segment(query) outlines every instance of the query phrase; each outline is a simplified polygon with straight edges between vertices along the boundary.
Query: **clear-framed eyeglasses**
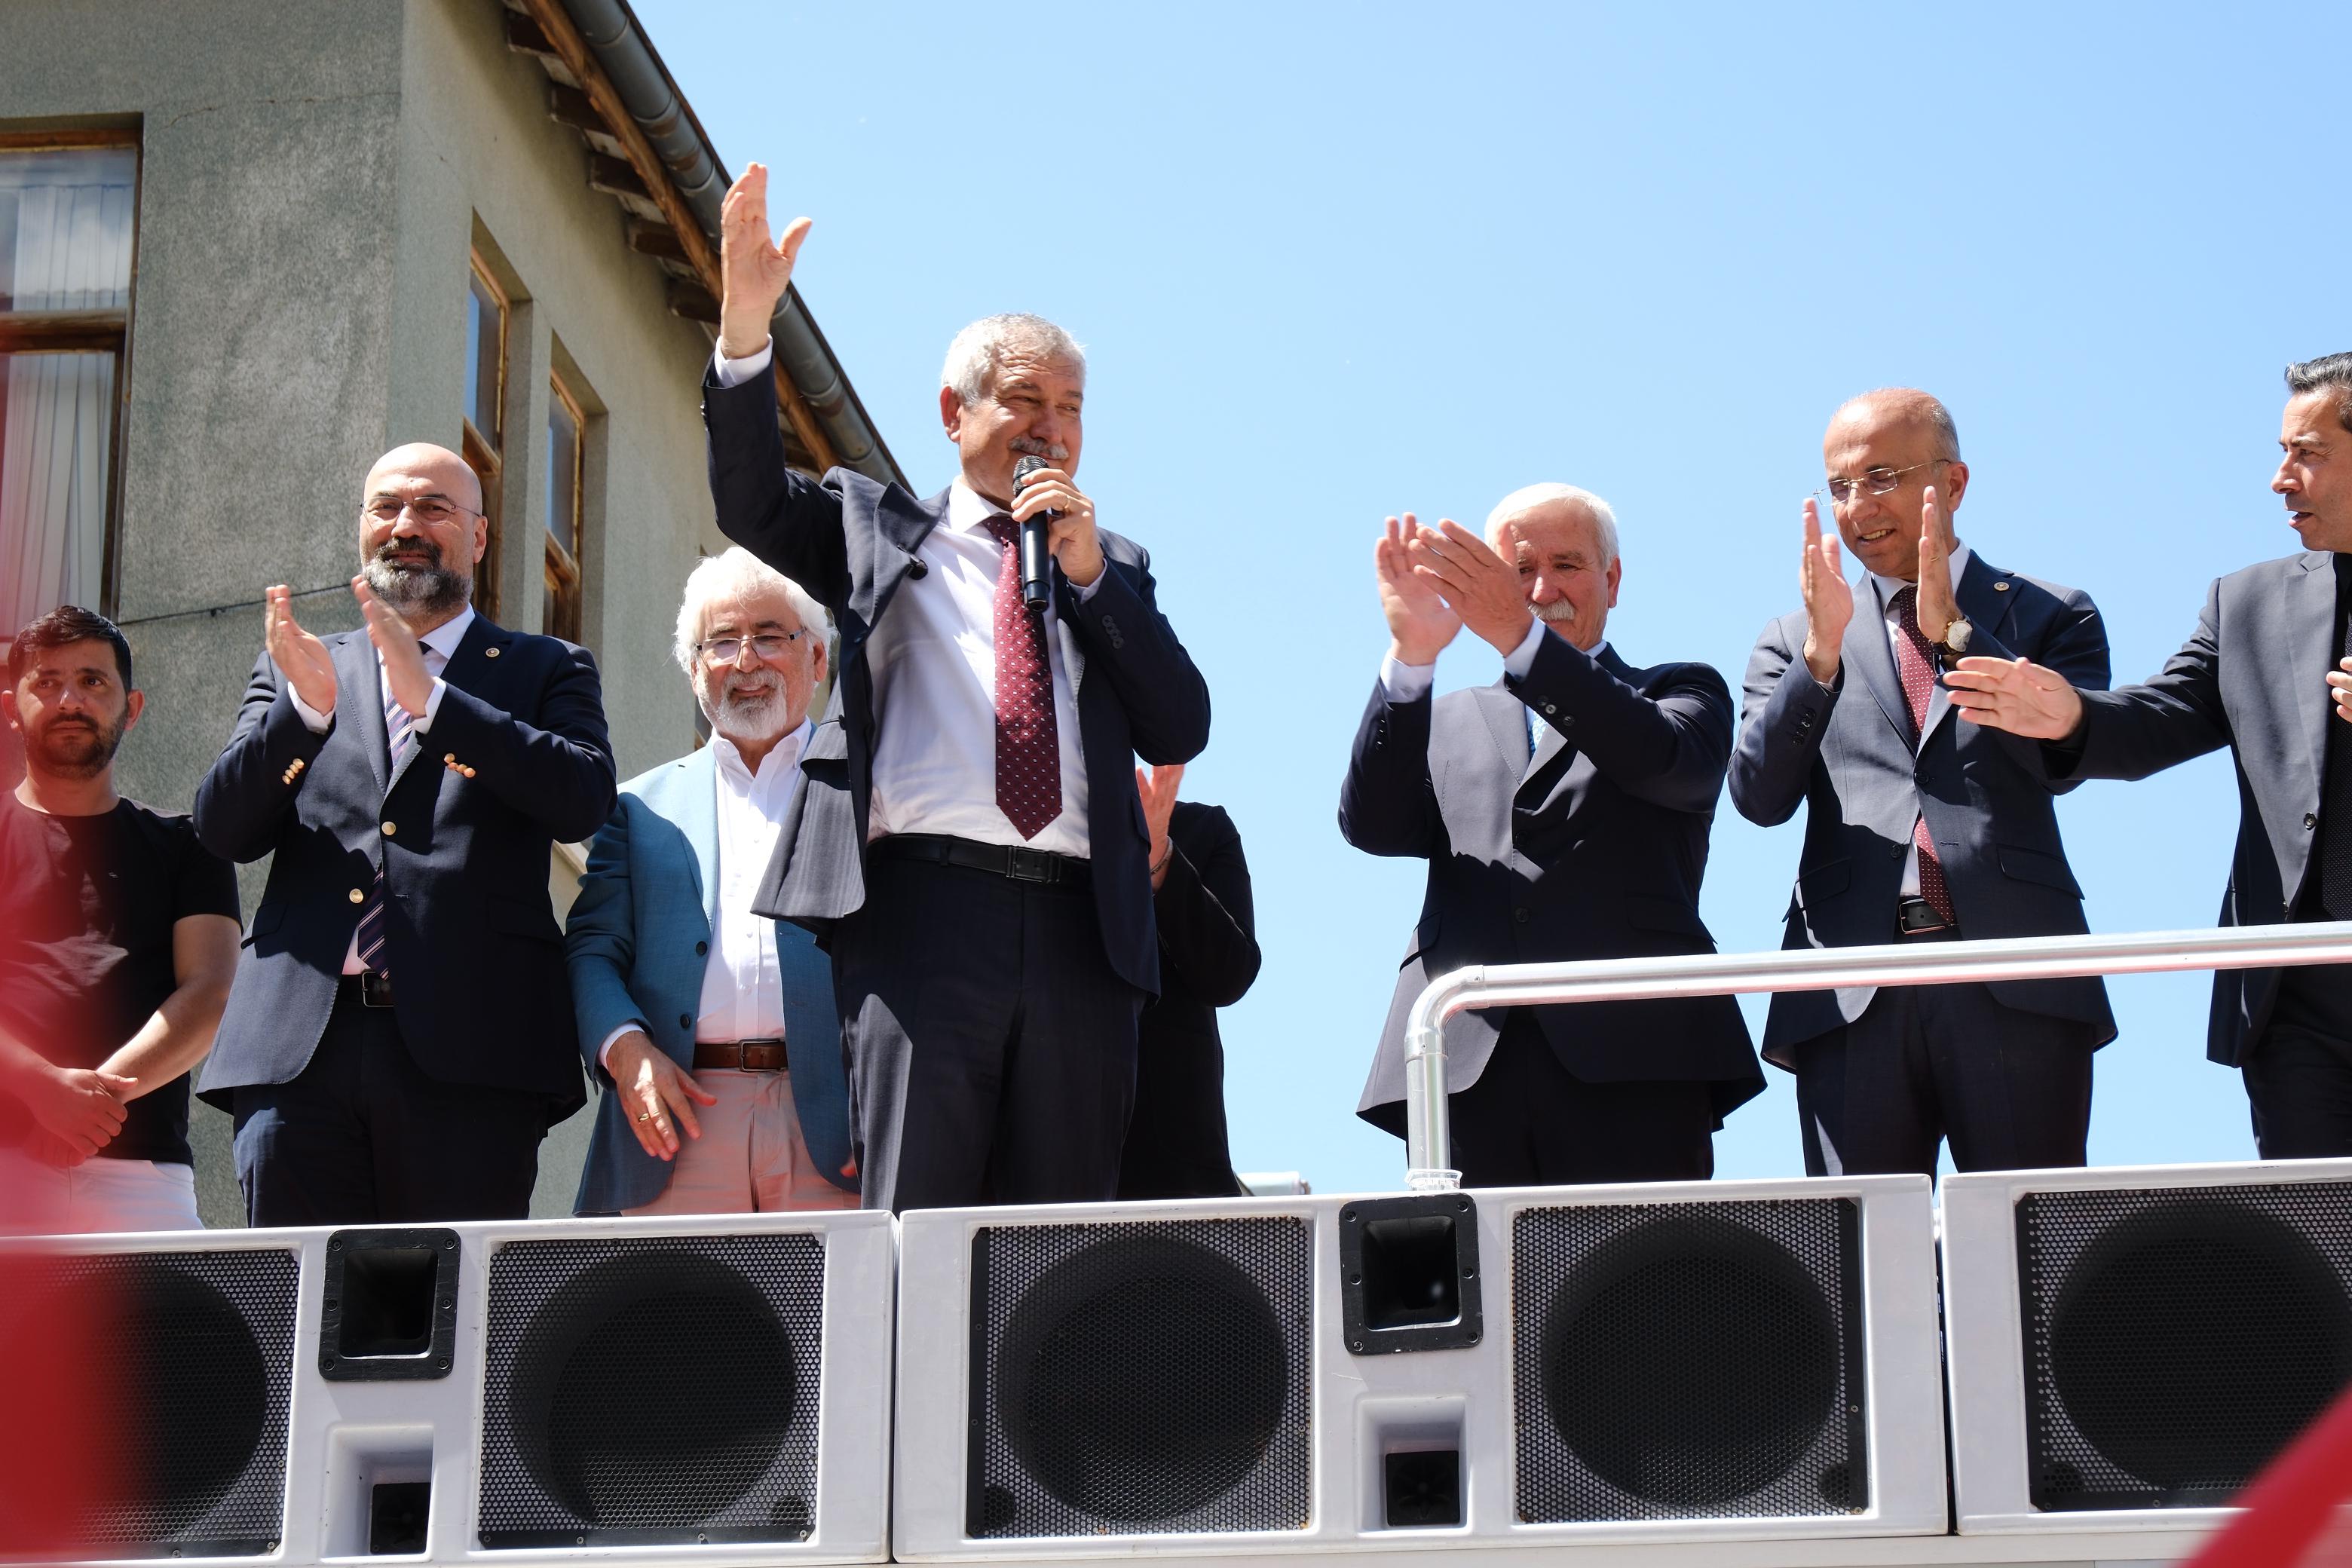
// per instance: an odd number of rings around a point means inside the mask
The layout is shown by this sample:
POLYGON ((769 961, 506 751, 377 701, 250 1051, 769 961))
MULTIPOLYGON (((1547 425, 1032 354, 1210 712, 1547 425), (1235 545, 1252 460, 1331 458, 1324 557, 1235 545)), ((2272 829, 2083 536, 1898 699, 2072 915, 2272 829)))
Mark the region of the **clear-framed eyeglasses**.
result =
POLYGON ((748 645, 759 659, 766 662, 781 658, 788 647, 809 633, 804 627, 790 632, 759 634, 748 638, 726 637, 694 645, 697 654, 713 666, 723 666, 738 662, 741 650, 748 645))
POLYGON ((395 525, 404 511, 426 526, 445 525, 460 516, 482 516, 487 514, 462 506, 441 495, 430 494, 411 499, 384 495, 372 497, 362 505, 363 516, 381 525, 395 525))
POLYGON ((1825 497, 1833 506, 1843 506, 1850 501, 1858 489, 1873 495, 1885 495, 1895 489, 1905 476, 1918 469, 1949 463, 1955 459, 1939 458, 1896 468, 1875 467, 1866 469, 1857 478, 1832 477, 1822 488, 1812 492, 1816 498, 1825 497))

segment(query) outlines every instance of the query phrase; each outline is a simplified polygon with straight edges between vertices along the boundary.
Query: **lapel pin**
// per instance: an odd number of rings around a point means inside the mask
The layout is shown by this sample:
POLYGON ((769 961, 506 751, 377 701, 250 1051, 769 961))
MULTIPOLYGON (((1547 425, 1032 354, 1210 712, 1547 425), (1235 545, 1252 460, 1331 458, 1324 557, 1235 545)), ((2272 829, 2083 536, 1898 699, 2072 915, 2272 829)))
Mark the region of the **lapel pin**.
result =
POLYGON ((1997 581, 1993 585, 1996 592, 2007 593, 2010 589, 2010 584, 2005 581, 1997 581))
POLYGON ((499 657, 501 649, 494 646, 484 648, 484 658, 494 658, 499 657))

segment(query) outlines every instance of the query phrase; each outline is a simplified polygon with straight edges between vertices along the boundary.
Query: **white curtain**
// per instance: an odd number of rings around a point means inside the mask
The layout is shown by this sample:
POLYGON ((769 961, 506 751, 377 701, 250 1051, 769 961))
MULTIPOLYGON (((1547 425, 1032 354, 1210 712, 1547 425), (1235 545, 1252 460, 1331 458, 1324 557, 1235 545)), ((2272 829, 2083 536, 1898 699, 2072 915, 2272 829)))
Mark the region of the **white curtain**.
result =
MULTIPOLYGON (((116 367, 112 353, 0 354, 0 637, 61 603, 97 607, 101 594, 116 367)), ((0 283, 15 311, 121 310, 128 303, 131 232, 131 156, 126 149, 0 156, 0 200, 16 206, 16 244, 0 283)))

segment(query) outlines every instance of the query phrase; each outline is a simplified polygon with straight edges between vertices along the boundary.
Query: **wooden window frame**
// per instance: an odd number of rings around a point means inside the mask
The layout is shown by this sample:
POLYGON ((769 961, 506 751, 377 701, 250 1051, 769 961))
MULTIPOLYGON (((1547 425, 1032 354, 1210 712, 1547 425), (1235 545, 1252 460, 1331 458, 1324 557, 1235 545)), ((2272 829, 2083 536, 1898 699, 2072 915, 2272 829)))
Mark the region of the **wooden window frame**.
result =
POLYGON ((0 153, 127 149, 132 153, 131 259, 123 308, 99 311, 0 310, 0 355, 110 353, 115 360, 107 458, 107 494, 105 498, 99 612, 110 616, 119 615, 123 426, 131 378, 130 319, 137 296, 144 163, 142 128, 136 124, 0 132, 0 153))
MULTIPOLYGON (((497 378, 490 404, 498 428, 485 434, 475 426, 472 408, 461 409, 462 455, 475 471, 481 487, 488 540, 484 555, 475 568, 473 602, 478 613, 493 621, 498 620, 502 549, 503 432, 513 310, 511 299, 478 250, 469 254, 470 276, 486 289, 498 309, 497 378)), ((468 313, 475 308, 470 285, 465 301, 468 313)))
MULTIPOLYGON (((559 374, 550 376, 551 409, 560 405, 572 422, 571 498, 568 548, 551 530, 542 528, 545 604, 542 631, 577 644, 581 639, 583 606, 582 557, 585 511, 584 472, 589 422, 581 404, 559 374)), ((547 503, 551 510, 555 499, 551 486, 547 503)), ((552 443, 551 427, 546 438, 552 443)))

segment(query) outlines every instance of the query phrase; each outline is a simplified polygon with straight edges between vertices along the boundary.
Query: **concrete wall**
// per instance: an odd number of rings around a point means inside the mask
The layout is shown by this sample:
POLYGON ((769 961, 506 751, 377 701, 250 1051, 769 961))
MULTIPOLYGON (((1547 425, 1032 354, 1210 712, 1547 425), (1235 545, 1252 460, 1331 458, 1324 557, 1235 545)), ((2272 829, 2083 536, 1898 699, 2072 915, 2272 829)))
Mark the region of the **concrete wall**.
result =
MULTIPOLYGON (((587 155, 575 134, 547 118, 547 79, 533 59, 507 49, 498 0, 11 0, 0 19, 0 128, 139 118, 142 169, 123 437, 118 611, 136 647, 148 716, 121 755, 126 794, 183 810, 226 736, 260 642, 260 588, 291 583, 304 624, 322 632, 357 624, 345 583, 354 567, 357 487, 374 456, 405 439, 459 445, 468 249, 484 243, 516 299, 509 351, 502 622, 536 631, 543 611, 540 560, 548 372, 559 363, 589 403, 584 639, 599 655, 618 764, 625 778, 693 744, 693 705, 667 652, 678 586, 700 548, 718 548, 703 473, 696 387, 709 337, 667 311, 658 268, 627 249, 620 208, 585 185, 587 155)), ((201 1206, 215 1225, 239 1216, 223 1118, 200 1109, 196 1131, 201 1206)), ((535 1213, 566 1213, 585 1138, 585 1115, 559 1131, 544 1152, 535 1213)), ((266 867, 243 874, 248 913, 266 867)), ((571 873, 557 865, 551 884, 568 903, 571 873)))

